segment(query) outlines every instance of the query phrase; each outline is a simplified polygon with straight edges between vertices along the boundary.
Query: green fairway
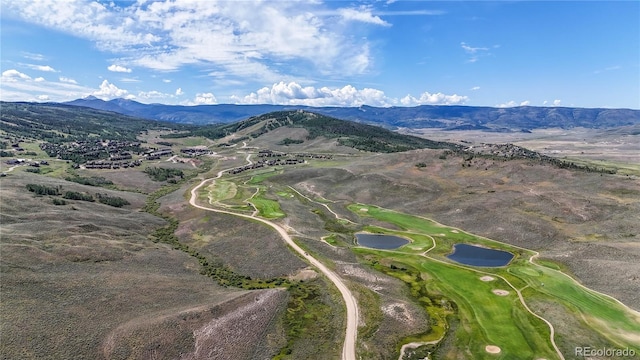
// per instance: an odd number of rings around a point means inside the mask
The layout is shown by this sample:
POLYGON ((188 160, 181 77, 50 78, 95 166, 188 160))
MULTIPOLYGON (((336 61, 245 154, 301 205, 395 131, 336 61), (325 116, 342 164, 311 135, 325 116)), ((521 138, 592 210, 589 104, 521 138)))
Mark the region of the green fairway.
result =
POLYGON ((269 177, 277 175, 282 173, 273 169, 268 170, 268 171, 257 174, 253 176, 247 181, 246 180, 246 184, 253 185, 259 184, 269 177))
POLYGON ((280 218, 285 216, 285 213, 281 209, 278 202, 273 200, 268 199, 258 196, 256 196, 249 200, 256 208, 258 211, 258 215, 268 219, 275 219, 280 218))
MULTIPOLYGON (((374 267, 402 280, 410 286, 413 296, 423 303, 432 317, 443 318, 441 308, 428 306, 432 302, 423 300, 439 294, 456 303, 458 316, 462 326, 458 326, 455 335, 456 347, 462 352, 472 354, 474 359, 494 358, 498 355, 486 352, 485 346, 492 345, 500 348, 500 357, 506 359, 559 358, 551 342, 549 326, 543 321, 527 309, 525 295, 520 301, 517 292, 526 289, 529 296, 543 296, 563 305, 580 321, 584 322, 611 342, 611 346, 629 347, 640 351, 640 316, 613 299, 584 287, 561 271, 529 261, 535 252, 501 243, 440 224, 426 218, 418 217, 368 205, 352 204, 347 208, 364 218, 369 217, 388 223, 402 230, 393 230, 378 226, 369 226, 365 229, 371 232, 392 234, 412 239, 411 243, 392 251, 356 247, 355 251, 374 261, 374 267), (446 258, 455 243, 467 243, 508 251, 514 254, 514 259, 505 267, 488 268, 468 266, 456 263, 446 258), (393 264, 392 269, 403 268, 404 272, 380 267, 382 262, 393 264), (409 269, 418 269, 420 276, 408 275, 409 269), (422 286, 427 290, 427 295, 417 292, 422 286)), ((553 325, 554 319, 545 319, 553 325)))

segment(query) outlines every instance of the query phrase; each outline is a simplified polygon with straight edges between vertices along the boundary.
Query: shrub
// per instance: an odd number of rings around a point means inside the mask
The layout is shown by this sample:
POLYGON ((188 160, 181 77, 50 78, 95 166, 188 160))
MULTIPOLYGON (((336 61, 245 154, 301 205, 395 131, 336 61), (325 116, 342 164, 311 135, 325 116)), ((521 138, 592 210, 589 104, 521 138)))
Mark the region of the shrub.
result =
POLYGON ((68 203, 65 200, 57 198, 53 198, 52 201, 53 204, 56 205, 65 205, 68 203))
POLYGON ((94 186, 113 185, 113 182, 103 177, 90 177, 90 178, 78 176, 73 176, 71 177, 66 177, 65 180, 85 185, 94 186))
POLYGON ((300 144, 304 142, 304 140, 296 139, 286 138, 284 139, 277 144, 279 145, 283 145, 287 146, 290 144, 300 144))
POLYGON ((117 207, 122 207, 130 204, 130 202, 123 198, 118 197, 114 196, 109 196, 106 194, 96 194, 96 198, 97 197, 99 202, 110 206, 117 207))
POLYGON ((33 184, 27 184, 26 187, 28 191, 33 192, 39 195, 59 195, 60 193, 59 188, 51 187, 45 185, 33 184))
POLYGON ((72 191, 66 191, 64 195, 63 194, 63 198, 72 200, 76 200, 94 202, 95 200, 92 195, 89 194, 72 191))

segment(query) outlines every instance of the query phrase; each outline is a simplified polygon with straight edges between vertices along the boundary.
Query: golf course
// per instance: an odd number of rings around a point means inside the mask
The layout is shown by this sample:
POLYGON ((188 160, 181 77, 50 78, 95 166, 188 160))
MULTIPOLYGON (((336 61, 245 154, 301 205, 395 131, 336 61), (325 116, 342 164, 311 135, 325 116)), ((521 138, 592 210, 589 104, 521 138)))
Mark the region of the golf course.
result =
MULTIPOLYGON (((455 302, 461 323, 456 332, 456 343, 470 351, 475 359, 494 358, 498 352, 505 358, 564 358, 554 340, 553 319, 544 319, 544 313, 536 313, 528 307, 527 300, 542 298, 557 302, 586 321, 611 342, 623 348, 630 347, 640 352, 640 330, 638 326, 640 315, 612 298, 584 287, 562 272, 536 263, 534 259, 538 253, 481 237, 422 218, 363 204, 353 204, 348 208, 360 217, 371 217, 402 229, 394 230, 378 226, 365 228, 370 232, 396 235, 411 239, 411 243, 394 250, 381 250, 359 247, 353 250, 367 258, 375 267, 406 282, 416 294, 430 294, 418 299, 426 305, 431 317, 443 320, 451 310, 446 299, 435 303, 433 293, 455 302), (488 268, 464 266, 446 258, 455 243, 467 243, 511 252, 516 256, 506 267, 488 268), (388 264, 388 270, 381 264, 388 264)), ((429 344, 442 333, 442 329, 425 334, 420 340, 429 344)), ((436 328, 446 328, 447 324, 436 321, 436 328)))

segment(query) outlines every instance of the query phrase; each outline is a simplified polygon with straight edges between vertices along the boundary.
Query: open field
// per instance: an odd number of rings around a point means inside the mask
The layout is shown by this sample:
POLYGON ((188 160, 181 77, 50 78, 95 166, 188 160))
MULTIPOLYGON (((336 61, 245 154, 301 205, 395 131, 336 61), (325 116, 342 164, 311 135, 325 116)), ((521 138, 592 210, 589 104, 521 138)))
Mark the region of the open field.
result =
POLYGON ((417 135, 436 140, 460 142, 467 145, 471 144, 478 145, 482 143, 511 143, 552 156, 586 164, 599 165, 604 165, 613 169, 618 169, 620 173, 640 176, 640 154, 640 130, 638 125, 609 129, 588 129, 584 128, 562 129, 535 129, 528 132, 495 133, 476 130, 458 131, 449 131, 438 129, 413 129, 400 132, 417 135))

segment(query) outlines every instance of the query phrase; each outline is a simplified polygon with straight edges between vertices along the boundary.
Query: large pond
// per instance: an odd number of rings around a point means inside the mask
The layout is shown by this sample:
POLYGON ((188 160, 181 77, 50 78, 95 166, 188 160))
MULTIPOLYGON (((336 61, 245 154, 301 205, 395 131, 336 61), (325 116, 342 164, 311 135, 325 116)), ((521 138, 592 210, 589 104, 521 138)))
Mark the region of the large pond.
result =
POLYGON ((513 254, 505 251, 497 250, 481 247, 465 244, 455 244, 453 253, 447 256, 450 259, 462 264, 483 267, 494 267, 505 266, 511 261, 514 256, 513 254))
POLYGON ((358 244, 366 247, 378 249, 395 249, 400 247, 410 242, 409 240, 397 236, 389 235, 377 234, 359 233, 355 234, 358 244))

